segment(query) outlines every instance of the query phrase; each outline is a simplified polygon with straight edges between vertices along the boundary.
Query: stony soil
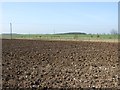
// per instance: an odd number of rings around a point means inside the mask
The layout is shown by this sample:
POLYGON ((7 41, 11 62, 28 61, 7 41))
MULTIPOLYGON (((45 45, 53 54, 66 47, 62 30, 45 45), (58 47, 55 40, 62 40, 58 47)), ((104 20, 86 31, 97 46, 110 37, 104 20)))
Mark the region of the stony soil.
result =
POLYGON ((50 88, 48 87, 55 88, 118 88, 119 82, 119 73, 118 64, 119 66, 118 57, 118 44, 116 43, 94 42, 90 42, 60 41, 51 41, 29 40, 9 40, 5 39, 3 40, 2 41, 2 78, 3 88, 50 88))

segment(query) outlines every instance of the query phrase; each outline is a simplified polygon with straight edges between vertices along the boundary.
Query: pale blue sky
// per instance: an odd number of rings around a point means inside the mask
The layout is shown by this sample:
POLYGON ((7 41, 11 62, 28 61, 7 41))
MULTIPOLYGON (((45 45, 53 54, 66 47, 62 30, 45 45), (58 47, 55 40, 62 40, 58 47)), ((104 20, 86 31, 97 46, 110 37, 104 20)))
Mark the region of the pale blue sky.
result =
POLYGON ((83 2, 74 2, 76 3, 70 2, 57 2, 59 3, 51 2, 34 2, 36 3, 30 2, 17 3, 13 2, 9 3, 7 2, 2 4, 3 18, 3 28, 2 32, 4 33, 8 33, 9 31, 9 23, 12 22, 13 26, 13 32, 16 33, 28 33, 41 34, 54 33, 55 30, 55 33, 70 32, 76 32, 95 33, 110 33, 111 30, 114 29, 118 30, 118 3, 116 2, 83 2))

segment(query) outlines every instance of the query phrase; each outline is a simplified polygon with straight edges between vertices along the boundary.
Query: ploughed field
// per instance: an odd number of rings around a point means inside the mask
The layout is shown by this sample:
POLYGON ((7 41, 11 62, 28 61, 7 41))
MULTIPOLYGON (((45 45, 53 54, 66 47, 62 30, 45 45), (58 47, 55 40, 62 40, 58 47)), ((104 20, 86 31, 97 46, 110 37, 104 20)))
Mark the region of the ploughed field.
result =
POLYGON ((3 88, 50 88, 48 87, 55 88, 88 88, 92 87, 97 88, 114 88, 118 87, 119 82, 118 79, 119 79, 118 72, 119 72, 118 67, 118 45, 117 43, 97 42, 68 41, 53 41, 31 40, 11 40, 3 39, 2 42, 2 80, 3 88))

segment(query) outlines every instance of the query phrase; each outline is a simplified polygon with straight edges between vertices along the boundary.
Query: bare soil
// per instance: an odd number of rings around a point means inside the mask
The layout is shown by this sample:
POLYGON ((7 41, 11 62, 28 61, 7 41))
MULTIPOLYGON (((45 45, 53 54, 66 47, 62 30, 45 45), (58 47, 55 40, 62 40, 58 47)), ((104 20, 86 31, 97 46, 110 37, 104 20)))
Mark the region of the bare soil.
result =
POLYGON ((2 42, 2 78, 3 88, 118 88, 120 83, 119 82, 119 75, 120 69, 119 71, 118 50, 118 43, 102 42, 74 41, 53 41, 31 40, 11 40, 3 39, 2 42))

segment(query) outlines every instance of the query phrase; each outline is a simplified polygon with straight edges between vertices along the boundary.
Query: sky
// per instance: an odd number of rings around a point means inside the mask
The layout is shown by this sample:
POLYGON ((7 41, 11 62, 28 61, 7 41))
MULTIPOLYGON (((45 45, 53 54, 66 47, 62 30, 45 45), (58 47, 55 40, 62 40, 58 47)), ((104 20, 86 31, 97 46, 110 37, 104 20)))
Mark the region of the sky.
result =
POLYGON ((2 3, 2 33, 9 33, 10 31, 10 21, 12 24, 13 33, 26 34, 48 34, 57 33, 76 32, 80 32, 97 34, 98 33, 102 34, 103 33, 111 33, 109 32, 113 29, 118 30, 118 3, 116 2, 6 2, 2 3))

